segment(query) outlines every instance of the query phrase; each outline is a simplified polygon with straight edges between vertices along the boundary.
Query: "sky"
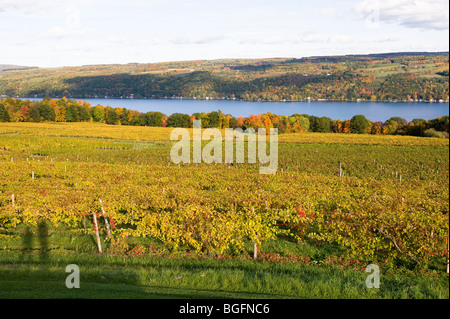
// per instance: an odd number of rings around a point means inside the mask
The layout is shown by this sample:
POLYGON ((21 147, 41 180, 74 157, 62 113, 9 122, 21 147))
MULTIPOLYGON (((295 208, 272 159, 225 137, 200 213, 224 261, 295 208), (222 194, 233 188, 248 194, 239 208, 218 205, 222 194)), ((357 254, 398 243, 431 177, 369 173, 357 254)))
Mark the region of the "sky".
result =
POLYGON ((449 51, 449 0, 321 0, 308 1, 290 0, 224 0, 220 1, 212 0, 125 0, 0 0, 0 64, 9 64, 44 67, 55 67, 100 64, 151 63, 157 62, 235 58, 296 58, 316 56, 415 51, 449 51))

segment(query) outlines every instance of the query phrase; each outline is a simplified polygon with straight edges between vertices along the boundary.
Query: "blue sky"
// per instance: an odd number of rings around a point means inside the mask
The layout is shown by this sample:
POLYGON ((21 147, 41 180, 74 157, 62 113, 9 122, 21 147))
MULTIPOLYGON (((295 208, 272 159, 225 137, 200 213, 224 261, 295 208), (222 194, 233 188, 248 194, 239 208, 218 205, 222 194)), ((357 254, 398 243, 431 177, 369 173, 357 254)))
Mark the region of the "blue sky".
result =
POLYGON ((449 51, 449 0, 323 0, 307 1, 279 0, 275 1, 237 0, 216 1, 212 0, 168 0, 162 1, 126 0, 78 0, 0 0, 0 64, 12 64, 49 67, 138 62, 143 63, 204 59, 240 58, 294 57, 409 51, 449 51))

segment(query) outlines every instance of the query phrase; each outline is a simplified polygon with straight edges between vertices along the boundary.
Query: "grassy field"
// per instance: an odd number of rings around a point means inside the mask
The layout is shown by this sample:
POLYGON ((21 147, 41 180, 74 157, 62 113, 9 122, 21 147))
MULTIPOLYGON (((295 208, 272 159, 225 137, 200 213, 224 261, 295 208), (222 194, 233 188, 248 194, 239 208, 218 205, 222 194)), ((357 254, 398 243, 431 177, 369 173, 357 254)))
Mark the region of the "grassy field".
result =
POLYGON ((411 299, 449 299, 448 278, 437 272, 425 272, 419 273, 408 270, 388 270, 381 273, 380 289, 367 289, 365 285, 367 274, 362 270, 332 266, 307 266, 294 263, 284 264, 235 259, 225 260, 190 258, 173 258, 102 256, 94 254, 75 254, 53 251, 44 257, 36 252, 25 255, 17 252, 0 252, 0 298, 35 298, 44 299, 53 298, 136 299, 146 298, 163 299, 230 299, 358 299, 411 299), (66 278, 69 274, 64 271, 69 264, 77 264, 80 268, 80 289, 68 289, 65 285, 66 278))
POLYGON ((0 298, 302 298, 383 298, 387 299, 410 298, 438 299, 449 298, 449 284, 446 272, 448 227, 449 145, 448 139, 340 134, 286 134, 279 137, 279 171, 274 175, 259 175, 259 164, 174 164, 170 162, 170 129, 162 128, 111 126, 87 123, 67 124, 0 123, 0 298), (367 289, 365 267, 373 262, 381 268, 381 289, 367 289), (81 289, 67 289, 65 267, 74 263, 80 267, 81 289), (97 250, 92 213, 99 213, 102 254, 97 250), (103 215, 115 221, 112 235, 108 237, 103 215), (254 240, 259 241, 258 258, 253 260, 254 240), (258 228, 257 239, 249 231, 258 228), (103 203, 104 215, 99 205, 100 197, 103 203))

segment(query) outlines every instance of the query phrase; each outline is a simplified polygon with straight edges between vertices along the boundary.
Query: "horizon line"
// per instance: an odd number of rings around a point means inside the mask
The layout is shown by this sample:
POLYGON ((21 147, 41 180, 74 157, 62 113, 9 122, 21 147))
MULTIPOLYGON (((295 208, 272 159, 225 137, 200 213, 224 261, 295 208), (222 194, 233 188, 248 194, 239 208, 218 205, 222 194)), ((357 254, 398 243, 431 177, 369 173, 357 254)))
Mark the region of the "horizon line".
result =
POLYGON ((92 66, 125 65, 133 64, 146 65, 153 64, 176 63, 190 62, 201 61, 210 61, 233 60, 260 60, 297 59, 311 59, 315 58, 338 57, 368 57, 380 55, 421 55, 425 54, 434 55, 432 54, 441 55, 450 54, 450 51, 396 51, 394 52, 366 53, 353 54, 321 55, 317 55, 297 57, 290 56, 282 57, 250 58, 220 58, 202 59, 180 60, 165 61, 151 62, 137 62, 115 63, 98 63, 75 65, 49 66, 25 65, 16 64, 12 64, 8 63, 3 65, 14 67, 30 68, 47 69, 53 69, 68 68, 92 66))

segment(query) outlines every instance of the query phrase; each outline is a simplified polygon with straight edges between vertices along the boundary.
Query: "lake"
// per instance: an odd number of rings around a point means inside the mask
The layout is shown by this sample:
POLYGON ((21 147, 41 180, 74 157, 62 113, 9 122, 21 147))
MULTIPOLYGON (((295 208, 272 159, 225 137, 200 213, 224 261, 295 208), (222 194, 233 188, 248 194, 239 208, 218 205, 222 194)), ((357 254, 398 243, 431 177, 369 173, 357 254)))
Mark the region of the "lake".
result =
MULTIPOLYGON (((407 120, 408 122, 417 118, 421 118, 427 120, 442 116, 449 115, 449 103, 410 103, 400 102, 396 103, 382 102, 319 102, 315 101, 309 102, 254 102, 223 100, 188 100, 166 99, 99 99, 80 99, 85 100, 94 106, 100 104, 106 106, 117 107, 121 107, 142 112, 159 111, 167 115, 174 113, 180 113, 191 114, 197 112, 210 112, 220 110, 225 113, 237 117, 241 116, 246 117, 269 112, 280 115, 291 115, 297 113, 318 116, 326 116, 332 119, 339 119, 343 120, 350 119, 355 115, 362 114, 371 121, 385 121, 391 117, 398 116, 407 120)), ((30 98, 30 100, 43 100, 38 98, 30 98)))

